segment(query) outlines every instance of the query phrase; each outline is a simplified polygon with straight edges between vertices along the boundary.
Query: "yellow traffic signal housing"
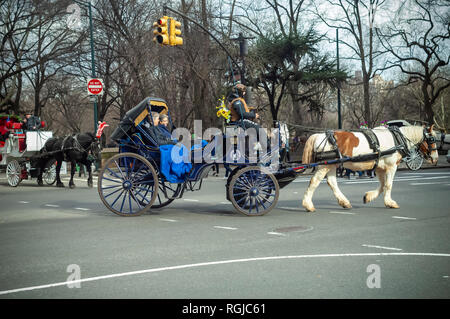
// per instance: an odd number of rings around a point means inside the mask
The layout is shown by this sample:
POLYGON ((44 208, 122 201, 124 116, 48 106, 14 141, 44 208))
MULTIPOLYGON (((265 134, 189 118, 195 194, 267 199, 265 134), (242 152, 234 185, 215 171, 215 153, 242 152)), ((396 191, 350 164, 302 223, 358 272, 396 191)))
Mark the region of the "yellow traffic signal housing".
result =
POLYGON ((170 45, 174 46, 183 44, 183 38, 178 36, 181 35, 181 23, 173 18, 169 18, 170 20, 170 38, 169 36, 170 41, 170 45))
POLYGON ((165 16, 164 16, 152 25, 156 28, 153 32, 155 36, 153 39, 153 41, 158 43, 162 45, 170 45, 170 39, 168 31, 168 23, 169 17, 165 16))

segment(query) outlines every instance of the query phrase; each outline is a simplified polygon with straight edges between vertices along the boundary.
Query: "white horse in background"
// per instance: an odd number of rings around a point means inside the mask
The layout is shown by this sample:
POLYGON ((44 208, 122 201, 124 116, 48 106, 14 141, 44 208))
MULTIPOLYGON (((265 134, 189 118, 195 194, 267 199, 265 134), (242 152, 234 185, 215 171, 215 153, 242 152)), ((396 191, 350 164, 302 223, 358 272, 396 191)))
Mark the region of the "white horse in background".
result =
MULTIPOLYGON (((384 192, 384 203, 387 208, 399 208, 399 205, 391 198, 391 194, 394 177, 398 166, 402 159, 401 153, 397 151, 392 154, 380 157, 376 167, 376 174, 379 180, 380 184, 378 188, 374 190, 366 192, 363 199, 364 203, 368 203, 377 198, 380 194, 384 192)), ((433 130, 433 125, 427 128, 420 126, 404 126, 399 129, 405 138, 408 150, 414 146, 422 153, 426 161, 432 164, 437 164, 438 154, 436 147, 436 134, 433 130)), ((312 201, 313 194, 321 181, 326 175, 328 184, 341 207, 348 208, 352 207, 349 201, 340 190, 337 184, 336 173, 336 169, 340 164, 334 164, 330 165, 319 165, 317 170, 311 179, 303 198, 302 204, 308 212, 316 211, 312 201)), ((334 136, 338 147, 342 155, 350 157, 373 153, 364 134, 360 132, 335 131, 334 136)), ((328 151, 332 151, 333 147, 329 142, 325 133, 321 133, 310 136, 306 142, 302 159, 302 164, 314 163, 315 155, 319 152, 328 151)), ((372 130, 378 139, 380 152, 396 147, 393 135, 390 130, 384 127, 378 127, 372 130)), ((372 170, 377 161, 374 160, 363 162, 347 162, 343 163, 343 167, 356 171, 372 170)))

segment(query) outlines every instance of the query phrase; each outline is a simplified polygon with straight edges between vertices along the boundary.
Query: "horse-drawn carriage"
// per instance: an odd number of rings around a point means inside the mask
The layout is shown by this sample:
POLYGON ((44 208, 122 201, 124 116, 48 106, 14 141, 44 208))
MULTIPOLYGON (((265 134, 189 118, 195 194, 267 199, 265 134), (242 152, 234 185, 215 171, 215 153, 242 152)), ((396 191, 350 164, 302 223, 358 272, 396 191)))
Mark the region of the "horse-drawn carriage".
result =
MULTIPOLYGON (((202 182, 216 161, 226 164, 233 168, 227 181, 226 196, 238 211, 249 216, 263 215, 273 209, 278 199, 280 189, 296 178, 294 172, 271 173, 268 169, 269 161, 263 164, 261 160, 254 163, 245 151, 238 151, 235 136, 215 135, 210 142, 203 141, 188 149, 174 145, 158 145, 149 128, 153 127, 152 112, 170 115, 166 102, 158 98, 146 98, 138 105, 126 113, 116 130, 112 133, 111 138, 119 144, 119 153, 108 160, 99 175, 98 182, 99 195, 106 207, 118 215, 131 216, 139 215, 152 208, 161 208, 182 197, 185 191, 201 190, 202 182), (224 145, 231 146, 219 151, 224 145), (191 161, 185 161, 191 154, 191 161)), ((265 154, 266 159, 278 152, 278 146, 265 154)))
POLYGON ((346 132, 338 131, 325 134, 315 134, 308 139, 301 163, 282 164, 277 162, 279 145, 272 145, 268 152, 256 156, 256 162, 250 155, 252 147, 246 143, 247 149, 238 149, 235 134, 214 135, 209 142, 198 143, 189 149, 176 145, 161 145, 155 138, 152 112, 170 115, 166 102, 158 98, 146 98, 134 108, 127 112, 111 136, 112 140, 119 144, 119 153, 107 160, 99 175, 98 182, 98 190, 101 200, 110 211, 122 216, 136 216, 154 208, 161 208, 182 197, 185 191, 201 190, 202 181, 216 162, 234 167, 227 181, 226 188, 226 197, 233 205, 237 211, 249 216, 259 216, 270 212, 276 205, 279 195, 279 190, 290 183, 308 168, 319 167, 313 177, 303 200, 303 206, 309 211, 313 211, 312 195, 320 180, 326 176, 339 204, 347 209, 351 207, 349 202, 337 187, 335 176, 337 166, 342 165, 358 170, 372 169, 375 165, 382 186, 377 191, 367 192, 363 202, 370 202, 386 189, 385 196, 385 206, 390 207, 399 207, 390 197, 390 191, 395 170, 401 156, 399 152, 407 152, 410 145, 417 145, 435 161, 434 139, 431 127, 426 131, 419 127, 403 132, 379 128, 369 141, 369 132, 346 132), (275 158, 276 170, 272 167, 275 158))
MULTIPOLYGON (((22 180, 36 178, 39 174, 39 169, 37 166, 37 161, 39 157, 39 152, 46 141, 52 137, 52 132, 40 130, 34 131, 24 131, 21 123, 17 117, 10 115, 0 116, 0 132, 4 138, 0 142, 0 167, 6 168, 6 175, 9 186, 16 187, 22 180)), ((43 178, 46 184, 51 185, 55 182, 56 178, 55 160, 50 160, 45 163, 43 178)), ((45 125, 42 121, 41 126, 44 127, 45 125)))

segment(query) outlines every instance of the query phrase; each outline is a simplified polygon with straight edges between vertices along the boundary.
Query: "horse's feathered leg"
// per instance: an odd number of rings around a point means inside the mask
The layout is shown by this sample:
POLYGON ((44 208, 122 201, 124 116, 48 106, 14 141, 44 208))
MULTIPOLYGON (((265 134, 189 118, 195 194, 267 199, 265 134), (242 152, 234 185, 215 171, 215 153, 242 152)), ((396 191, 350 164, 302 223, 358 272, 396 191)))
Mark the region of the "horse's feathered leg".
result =
POLYGON ((305 193, 303 198, 302 205, 308 212, 314 212, 315 210, 314 206, 312 202, 312 198, 315 190, 319 185, 321 181, 329 171, 331 167, 327 166, 319 166, 318 169, 311 179, 308 187, 305 193))
POLYGON ((364 196, 363 201, 365 204, 370 202, 374 200, 382 193, 383 193, 385 184, 385 170, 378 167, 376 170, 376 174, 379 180, 380 184, 378 188, 378 189, 366 192, 364 196))
POLYGON ((327 183, 330 187, 332 189, 333 193, 337 200, 339 205, 343 207, 344 208, 352 208, 352 207, 349 201, 346 197, 341 191, 338 186, 336 176, 336 167, 332 167, 328 173, 327 174, 327 183))
POLYGON ((69 187, 71 188, 75 188, 75 185, 73 181, 73 178, 75 174, 76 168, 76 162, 72 160, 71 163, 71 175, 69 183, 69 187))
POLYGON ((384 202, 386 207, 391 208, 400 208, 398 204, 391 198, 391 194, 394 177, 397 169, 397 165, 394 165, 389 167, 386 171, 385 177, 384 194, 384 202))
POLYGON ((37 182, 39 186, 43 186, 43 181, 42 179, 43 173, 45 166, 45 162, 42 158, 37 161, 38 172, 37 181, 37 182))
POLYGON ((63 157, 61 156, 56 156, 57 163, 56 168, 56 182, 57 180, 56 186, 59 187, 65 187, 60 178, 60 172, 63 160, 63 157))

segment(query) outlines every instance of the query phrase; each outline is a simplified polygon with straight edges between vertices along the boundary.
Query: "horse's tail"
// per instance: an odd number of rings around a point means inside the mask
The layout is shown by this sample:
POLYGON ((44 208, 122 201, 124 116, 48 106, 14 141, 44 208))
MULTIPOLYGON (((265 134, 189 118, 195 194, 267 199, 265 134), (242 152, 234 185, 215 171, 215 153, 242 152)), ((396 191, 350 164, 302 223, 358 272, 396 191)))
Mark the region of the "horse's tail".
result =
POLYGON ((303 151, 302 160, 302 164, 306 164, 313 163, 314 161, 314 147, 317 136, 317 134, 312 134, 307 140, 303 151))

